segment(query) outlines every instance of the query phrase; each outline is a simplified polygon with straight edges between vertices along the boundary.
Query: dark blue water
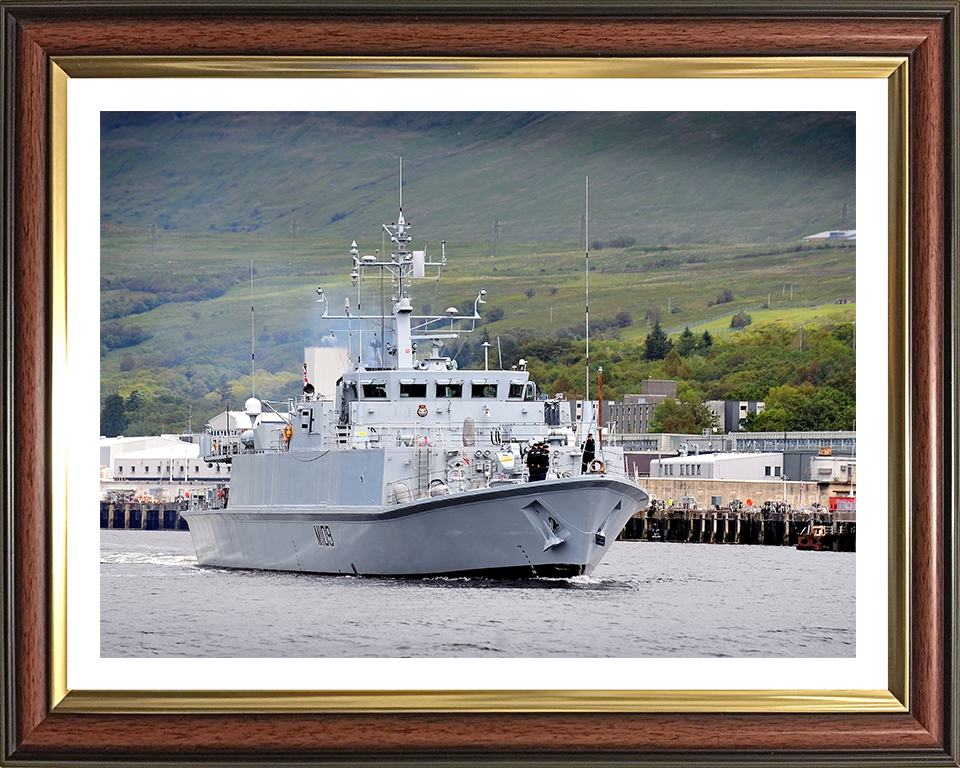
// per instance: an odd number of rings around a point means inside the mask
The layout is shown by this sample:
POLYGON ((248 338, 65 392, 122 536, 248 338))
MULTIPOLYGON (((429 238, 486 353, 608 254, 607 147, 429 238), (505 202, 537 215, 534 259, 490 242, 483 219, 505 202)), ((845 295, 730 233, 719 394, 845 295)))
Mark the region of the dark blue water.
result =
POLYGON ((808 552, 782 547, 628 542, 617 542, 592 576, 552 580, 498 581, 442 578, 419 580, 322 576, 198 567, 188 532, 123 530, 102 530, 101 535, 101 657, 263 657, 594 658, 738 657, 742 658, 855 657, 855 553, 808 552))

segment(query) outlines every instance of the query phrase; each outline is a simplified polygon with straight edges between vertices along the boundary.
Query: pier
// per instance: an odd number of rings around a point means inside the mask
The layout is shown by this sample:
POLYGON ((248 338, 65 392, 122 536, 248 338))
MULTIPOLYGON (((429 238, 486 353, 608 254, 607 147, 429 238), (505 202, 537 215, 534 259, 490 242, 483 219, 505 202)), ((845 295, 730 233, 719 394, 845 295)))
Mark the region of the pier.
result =
POLYGON ((620 537, 625 540, 659 541, 728 544, 747 544, 798 547, 802 549, 839 551, 856 551, 856 522, 846 512, 793 510, 782 504, 772 503, 755 509, 751 508, 690 509, 681 507, 665 508, 657 504, 635 515, 629 520, 620 537))
POLYGON ((100 529, 177 530, 188 530, 187 521, 181 517, 181 513, 187 510, 189 505, 188 501, 168 502, 120 502, 100 501, 100 529))
MULTIPOLYGON (((855 512, 823 508, 816 510, 795 510, 781 502, 767 502, 760 506, 748 507, 735 503, 728 507, 702 509, 690 504, 691 498, 683 497, 677 506, 668 507, 662 502, 654 501, 651 506, 633 516, 618 536, 619 540, 787 546, 813 550, 856 551, 856 527, 855 512)), ((189 508, 189 501, 182 500, 174 502, 102 501, 100 505, 100 529, 163 530, 188 530, 187 522, 180 514, 189 508)))

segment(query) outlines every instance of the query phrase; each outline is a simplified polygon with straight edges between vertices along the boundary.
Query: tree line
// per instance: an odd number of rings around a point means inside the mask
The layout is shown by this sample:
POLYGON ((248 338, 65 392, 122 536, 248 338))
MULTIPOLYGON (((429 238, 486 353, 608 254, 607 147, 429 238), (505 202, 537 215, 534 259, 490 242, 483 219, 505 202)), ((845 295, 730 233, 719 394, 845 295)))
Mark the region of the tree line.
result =
MULTIPOLYGON (((640 393, 645 379, 673 379, 678 381, 678 402, 661 405, 654 414, 654 430, 695 434, 713 425, 704 404, 709 400, 765 401, 765 411, 749 417, 742 428, 757 431, 853 430, 856 416, 856 372, 853 322, 838 322, 804 326, 801 345, 798 328, 779 323, 757 323, 723 337, 686 329, 671 339, 657 322, 642 341, 607 338, 590 339, 591 378, 602 365, 604 372, 604 400, 618 400, 629 394, 640 393)), ((186 428, 190 409, 198 426, 225 409, 239 407, 252 388, 247 362, 224 359, 218 366, 171 359, 171 366, 139 367, 133 354, 121 372, 103 383, 101 433, 115 431, 116 413, 126 414, 126 434, 135 426, 151 429, 150 435, 186 428), (131 404, 132 390, 139 392, 131 404)), ((443 353, 456 359, 461 369, 483 368, 486 340, 490 366, 510 368, 525 358, 530 375, 545 395, 581 399, 586 391, 586 357, 581 325, 577 339, 519 329, 491 337, 486 327, 474 340, 452 340, 443 353)), ((281 401, 298 393, 303 374, 277 359, 271 364, 258 354, 257 394, 281 401)), ((590 385, 591 395, 597 395, 595 379, 590 385)))
POLYGON ((175 302, 196 302, 220 297, 228 290, 249 277, 249 273, 242 268, 226 272, 207 274, 185 274, 151 273, 109 278, 100 277, 100 292, 121 290, 129 293, 102 300, 100 310, 101 322, 117 319, 136 314, 143 314, 164 304, 175 302))

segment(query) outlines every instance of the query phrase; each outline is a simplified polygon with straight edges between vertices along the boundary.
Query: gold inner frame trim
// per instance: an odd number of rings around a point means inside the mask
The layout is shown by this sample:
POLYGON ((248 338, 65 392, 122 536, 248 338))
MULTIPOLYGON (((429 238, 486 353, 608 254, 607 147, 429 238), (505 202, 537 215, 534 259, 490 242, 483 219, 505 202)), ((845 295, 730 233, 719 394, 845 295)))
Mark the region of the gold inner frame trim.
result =
POLYGON ((559 712, 760 713, 907 712, 909 629, 909 519, 906 502, 909 481, 906 450, 907 361, 908 174, 907 129, 908 70, 906 57, 771 57, 627 59, 472 59, 467 58, 181 57, 95 56, 51 58, 50 209, 52 301, 51 481, 53 505, 50 531, 51 705, 56 712, 72 713, 411 712, 559 712), (888 80, 889 297, 891 338, 902 343, 889 349, 890 429, 888 520, 890 528, 888 556, 888 690, 607 690, 225 691, 69 690, 67 683, 66 472, 65 374, 67 357, 66 314, 67 307, 66 112, 68 81, 72 78, 290 78, 294 77, 629 78, 870 78, 888 80))
POLYGON ((51 323, 52 329, 50 370, 51 394, 51 496, 50 549, 51 575, 49 612, 52 640, 50 660, 52 665, 51 684, 52 701, 57 702, 67 694, 66 636, 67 632, 67 589, 66 566, 67 540, 67 455, 65 422, 68 418, 67 329, 67 95, 68 76, 61 69, 52 66, 50 80, 50 124, 51 164, 49 184, 49 204, 52 277, 51 282, 51 323))

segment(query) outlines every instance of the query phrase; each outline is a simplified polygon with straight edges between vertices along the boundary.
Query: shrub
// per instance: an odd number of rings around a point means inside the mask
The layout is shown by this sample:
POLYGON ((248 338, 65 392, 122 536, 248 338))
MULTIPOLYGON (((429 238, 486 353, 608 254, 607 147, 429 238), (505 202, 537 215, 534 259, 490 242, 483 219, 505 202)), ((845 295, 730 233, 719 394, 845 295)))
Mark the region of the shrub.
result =
POLYGON ((487 322, 491 323, 496 322, 504 318, 505 312, 502 308, 496 307, 491 307, 485 314, 487 322))
POLYGON ((728 303, 733 302, 735 298, 733 293, 731 289, 726 288, 721 291, 716 300, 716 304, 728 303))

